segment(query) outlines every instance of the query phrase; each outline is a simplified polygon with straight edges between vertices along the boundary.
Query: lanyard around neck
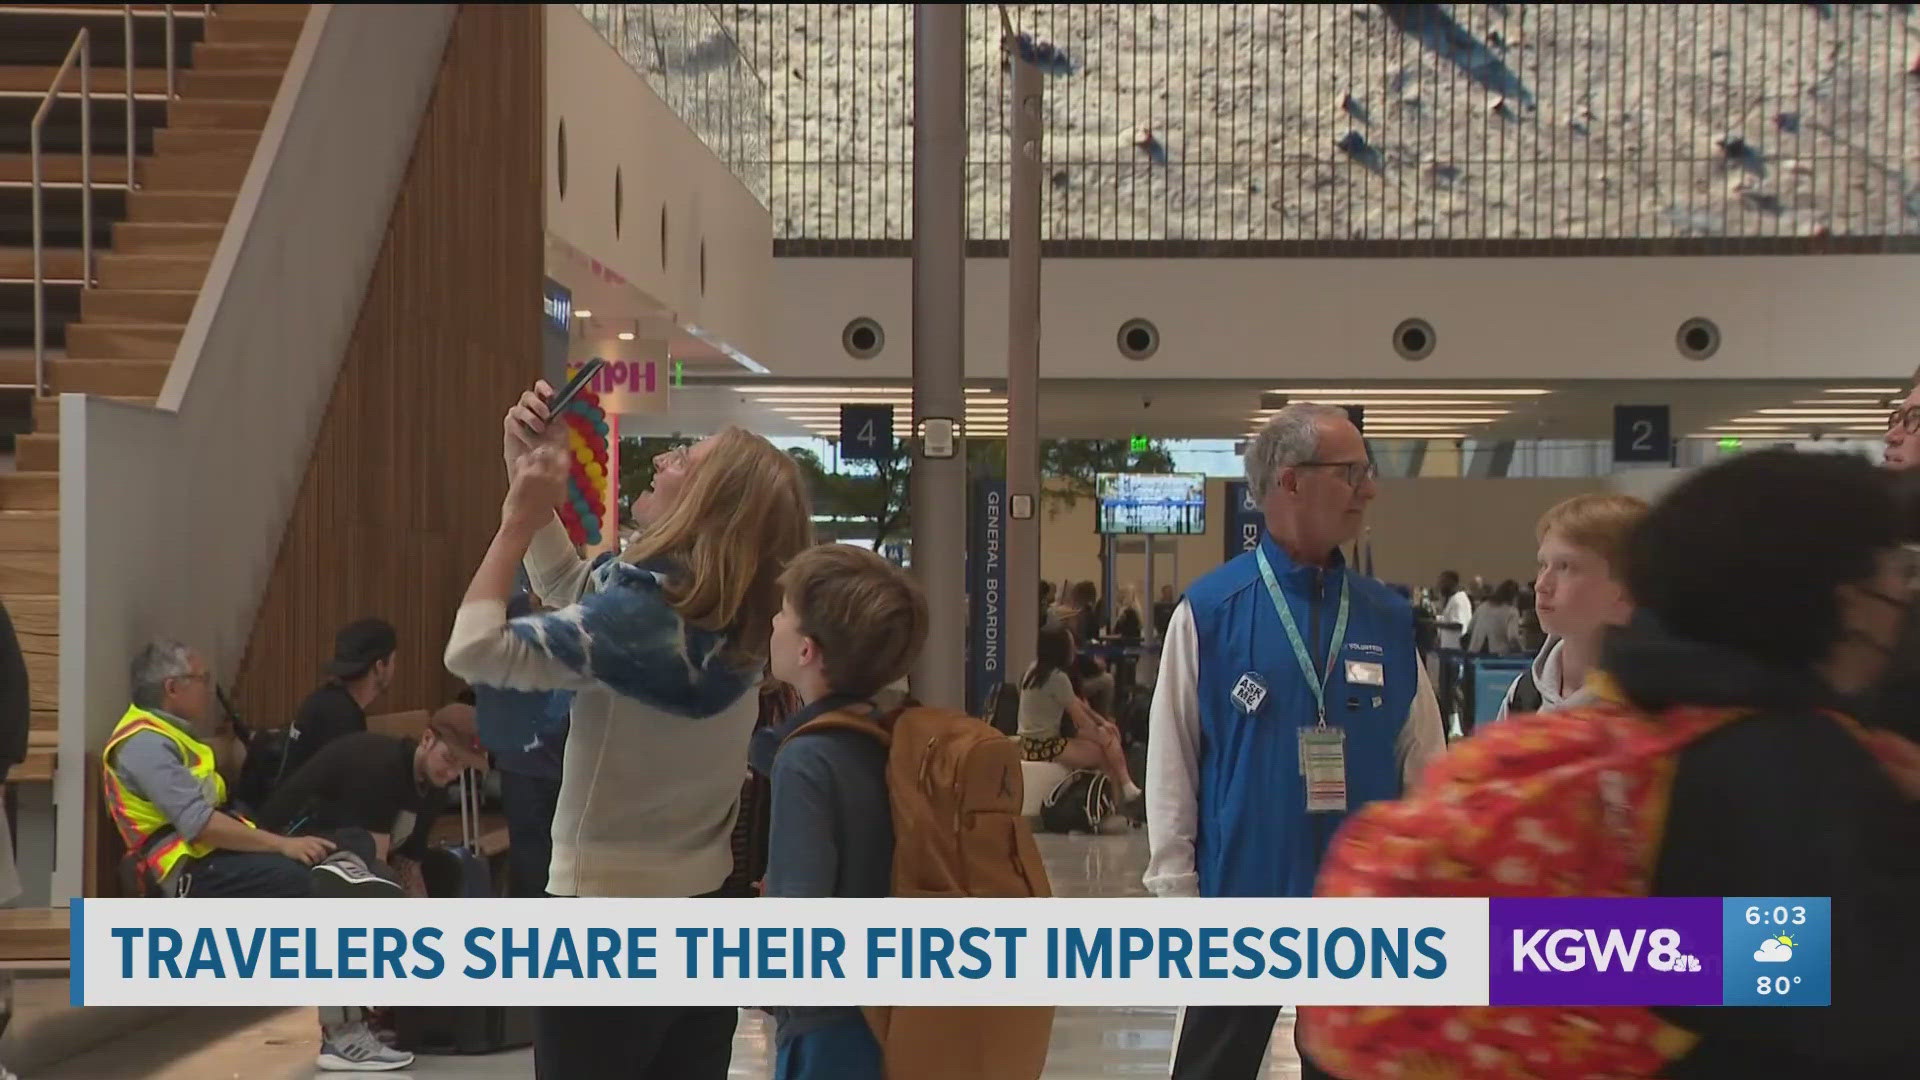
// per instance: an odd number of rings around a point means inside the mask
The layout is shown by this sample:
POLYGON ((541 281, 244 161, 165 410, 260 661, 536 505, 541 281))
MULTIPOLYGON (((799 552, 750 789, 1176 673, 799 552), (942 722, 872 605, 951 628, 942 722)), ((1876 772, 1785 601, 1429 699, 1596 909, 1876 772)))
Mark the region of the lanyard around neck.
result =
POLYGON ((1325 691, 1330 681, 1334 664, 1343 646, 1349 613, 1348 578, 1342 573, 1339 604, 1324 675, 1318 673, 1284 597, 1277 578, 1262 548, 1256 548, 1257 562, 1269 595, 1293 648, 1298 663, 1311 688, 1316 702, 1318 727, 1326 727, 1325 691))

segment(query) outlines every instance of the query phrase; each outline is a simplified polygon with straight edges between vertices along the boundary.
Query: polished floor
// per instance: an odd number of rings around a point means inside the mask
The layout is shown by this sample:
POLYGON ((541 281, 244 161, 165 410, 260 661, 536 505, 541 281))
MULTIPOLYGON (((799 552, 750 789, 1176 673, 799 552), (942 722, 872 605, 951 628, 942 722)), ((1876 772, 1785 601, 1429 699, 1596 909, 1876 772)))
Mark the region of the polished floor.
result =
MULTIPOLYGON (((312 1066, 316 1040, 312 1010, 211 1010, 128 1034, 86 1054, 22 1078, 26 1080, 297 1080, 336 1075, 315 1073, 312 1066)), ((1167 1076, 1175 1013, 1172 1007, 1160 1009, 1066 1008, 1057 1014, 1046 1077, 1067 1080, 1167 1076)), ((1144 833, 1136 831, 1124 835, 1100 837, 1039 837, 1056 891, 1062 897, 1142 895, 1139 879, 1146 857, 1144 833)), ((488 1080, 531 1077, 531 1053, 521 1051, 481 1058, 421 1058, 411 1071, 386 1075, 488 1080)), ((736 1036, 732 1077, 760 1080, 771 1076, 772 1025, 762 1013, 745 1010, 736 1036)), ((1300 1072, 1293 1052, 1290 1014, 1284 1014, 1271 1044, 1266 1079, 1295 1078, 1300 1072)))

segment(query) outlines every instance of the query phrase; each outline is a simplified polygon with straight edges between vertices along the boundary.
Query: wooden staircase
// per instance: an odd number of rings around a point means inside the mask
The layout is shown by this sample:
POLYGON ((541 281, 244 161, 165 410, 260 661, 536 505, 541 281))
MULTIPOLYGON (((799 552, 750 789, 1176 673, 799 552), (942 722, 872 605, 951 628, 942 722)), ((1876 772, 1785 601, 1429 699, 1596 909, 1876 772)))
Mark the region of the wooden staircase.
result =
MULTIPOLYGON (((150 132, 151 153, 140 154, 134 169, 137 186, 124 193, 124 217, 111 222, 110 243, 95 248, 95 287, 78 293, 78 318, 64 324, 65 355, 47 355, 48 394, 79 392, 151 404, 167 374, 306 17, 305 4, 231 4, 215 6, 176 80, 177 98, 164 104, 164 120, 150 132)), ((11 774, 14 780, 50 779, 57 736, 59 433, 57 397, 34 399, 32 432, 16 436, 16 472, 0 474, 0 589, 26 656, 32 695, 33 725, 29 760, 11 774)), ((94 181, 125 181, 124 104, 118 46, 106 51, 95 44, 94 181), (118 152, 102 152, 100 135, 119 127, 118 152)), ((81 277, 78 228, 63 249, 48 249, 47 264, 55 277, 81 277)), ((0 351, 0 383, 31 383, 34 361, 27 350, 0 351)), ((31 250, 0 245, 0 281, 30 275, 31 250)), ((30 177, 27 155, 0 153, 0 190, 30 177)), ((116 33, 121 12, 118 5, 36 4, 34 10, 60 9, 78 20, 110 6, 116 33)), ((134 73, 137 90, 164 94, 164 70, 143 65, 134 73)), ((78 178, 79 154, 50 156, 45 175, 78 178)), ((29 84, 38 72, 0 65, 0 89, 29 84)), ((13 14, 0 4, 0 38, 29 14, 13 14)), ((43 91, 53 74, 49 66, 37 85, 43 91)), ((5 302, 30 290, 12 289, 5 302)), ((145 24, 135 35, 155 32, 145 24)))

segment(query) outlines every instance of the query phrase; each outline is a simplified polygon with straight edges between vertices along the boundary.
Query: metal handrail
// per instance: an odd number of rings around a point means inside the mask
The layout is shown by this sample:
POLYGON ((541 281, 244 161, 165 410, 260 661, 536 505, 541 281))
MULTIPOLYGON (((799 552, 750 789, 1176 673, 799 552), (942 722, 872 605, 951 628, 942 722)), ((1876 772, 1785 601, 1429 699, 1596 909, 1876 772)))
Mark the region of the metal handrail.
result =
POLYGON ((90 37, 87 27, 79 30, 30 124, 31 198, 35 371, 33 388, 37 397, 46 395, 45 360, 45 294, 42 129, 45 120, 60 95, 60 87, 78 57, 81 101, 82 275, 83 290, 93 287, 91 158, 90 37))
POLYGON ((123 8, 123 42, 125 73, 126 137, 126 182, 129 192, 135 187, 136 122, 136 98, 134 52, 134 18, 133 5, 127 3, 123 8))
POLYGON ((165 93, 169 105, 176 97, 175 32, 175 14, 174 5, 168 4, 164 6, 165 20, 165 93))

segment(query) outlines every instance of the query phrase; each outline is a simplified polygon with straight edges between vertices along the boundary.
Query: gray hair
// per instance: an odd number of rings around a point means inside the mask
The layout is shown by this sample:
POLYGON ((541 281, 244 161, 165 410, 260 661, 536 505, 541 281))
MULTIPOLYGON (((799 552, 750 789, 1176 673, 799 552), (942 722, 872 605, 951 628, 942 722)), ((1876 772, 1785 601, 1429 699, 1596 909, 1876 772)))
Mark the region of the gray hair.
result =
POLYGON ((142 648, 131 666, 132 704, 144 709, 158 708, 163 702, 167 680, 181 678, 191 674, 191 649, 176 640, 162 638, 154 640, 142 648))
POLYGON ((1274 479, 1282 469, 1315 459, 1318 452, 1321 419, 1349 420, 1349 414, 1341 407, 1308 402, 1297 402, 1285 406, 1272 415, 1254 439, 1245 456, 1244 462, 1250 492, 1256 503, 1263 503, 1271 489, 1274 479))

